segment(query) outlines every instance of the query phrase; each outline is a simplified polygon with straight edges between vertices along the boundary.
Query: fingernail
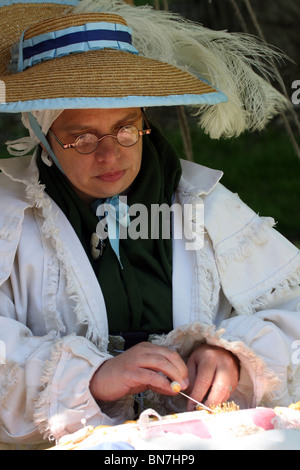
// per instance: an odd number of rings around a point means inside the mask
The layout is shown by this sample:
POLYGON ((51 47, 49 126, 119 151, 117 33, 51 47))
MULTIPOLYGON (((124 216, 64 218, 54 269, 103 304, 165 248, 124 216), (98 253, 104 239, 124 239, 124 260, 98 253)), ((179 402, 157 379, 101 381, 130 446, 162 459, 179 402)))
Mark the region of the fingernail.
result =
POLYGON ((189 385, 189 379, 185 379, 184 381, 183 379, 183 387, 181 388, 186 389, 189 385))

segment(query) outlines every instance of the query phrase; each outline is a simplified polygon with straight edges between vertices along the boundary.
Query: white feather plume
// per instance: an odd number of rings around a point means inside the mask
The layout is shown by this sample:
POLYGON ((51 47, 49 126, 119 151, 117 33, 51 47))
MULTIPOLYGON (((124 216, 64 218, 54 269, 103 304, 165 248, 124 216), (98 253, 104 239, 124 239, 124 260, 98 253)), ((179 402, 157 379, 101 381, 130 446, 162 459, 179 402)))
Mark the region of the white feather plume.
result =
POLYGON ((213 31, 201 25, 185 19, 175 13, 157 10, 149 6, 133 7, 120 0, 83 0, 75 7, 74 12, 109 12, 121 15, 133 31, 133 44, 142 56, 152 58, 172 64, 206 80, 226 94, 229 102, 211 106, 202 105, 191 110, 199 117, 199 124, 211 138, 230 137, 237 136, 247 130, 251 131, 262 130, 271 119, 285 110, 289 105, 289 101, 268 82, 276 79, 274 63, 286 57, 281 53, 257 38, 243 33, 229 33, 225 31, 213 31))

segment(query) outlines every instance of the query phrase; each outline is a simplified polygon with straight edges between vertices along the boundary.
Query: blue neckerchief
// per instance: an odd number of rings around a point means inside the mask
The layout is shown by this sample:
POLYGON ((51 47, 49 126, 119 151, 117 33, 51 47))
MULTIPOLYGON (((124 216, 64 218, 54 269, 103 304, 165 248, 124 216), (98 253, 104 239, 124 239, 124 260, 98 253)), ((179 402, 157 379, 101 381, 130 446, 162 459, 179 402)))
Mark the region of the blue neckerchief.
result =
POLYGON ((119 226, 121 225, 125 227, 128 227, 130 223, 130 220, 128 212, 129 208, 128 205, 121 201, 118 195, 104 199, 98 199, 93 202, 90 206, 92 210, 96 215, 101 223, 106 221, 107 227, 108 237, 112 248, 117 257, 121 267, 123 270, 123 267, 120 259, 119 246, 119 233, 120 231, 119 226))

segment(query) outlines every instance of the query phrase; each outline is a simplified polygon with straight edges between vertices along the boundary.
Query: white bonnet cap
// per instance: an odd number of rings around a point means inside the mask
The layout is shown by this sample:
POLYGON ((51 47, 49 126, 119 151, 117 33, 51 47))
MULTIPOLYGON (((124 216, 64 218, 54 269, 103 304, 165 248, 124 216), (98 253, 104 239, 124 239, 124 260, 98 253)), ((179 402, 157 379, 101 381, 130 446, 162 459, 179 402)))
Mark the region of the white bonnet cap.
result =
MULTIPOLYGON (((40 142, 40 140, 35 134, 31 127, 28 116, 28 112, 23 112, 21 118, 22 122, 25 127, 29 132, 29 136, 20 138, 16 140, 6 142, 7 147, 8 151, 11 155, 18 156, 22 156, 27 154, 37 146, 40 142)), ((38 110, 36 111, 32 111, 31 113, 36 119, 44 135, 46 136, 52 124, 63 111, 64 110, 38 110)))

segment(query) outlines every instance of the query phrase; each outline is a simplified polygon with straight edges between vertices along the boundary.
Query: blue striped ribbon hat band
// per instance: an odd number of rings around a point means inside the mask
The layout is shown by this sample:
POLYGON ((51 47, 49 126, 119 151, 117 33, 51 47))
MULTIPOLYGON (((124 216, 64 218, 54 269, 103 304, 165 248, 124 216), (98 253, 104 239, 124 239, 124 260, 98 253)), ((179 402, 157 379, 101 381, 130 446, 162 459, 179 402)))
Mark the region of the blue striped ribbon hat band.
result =
POLYGON ((72 14, 71 6, 58 3, 29 1, 22 3, 13 3, 0 8, 0 28, 1 32, 0 55, 0 82, 5 93, 0 94, 0 112, 20 112, 41 109, 110 108, 200 104, 211 105, 226 101, 226 96, 204 80, 172 65, 140 55, 132 40, 132 32, 123 17, 112 13, 90 13, 72 14))
POLYGON ((52 59, 56 57, 62 57, 71 53, 85 52, 91 50, 99 50, 107 48, 121 50, 126 52, 138 54, 138 51, 132 46, 131 33, 131 29, 124 25, 115 23, 101 22, 95 22, 51 32, 47 33, 25 40, 22 37, 18 48, 18 73, 45 60, 52 59))

